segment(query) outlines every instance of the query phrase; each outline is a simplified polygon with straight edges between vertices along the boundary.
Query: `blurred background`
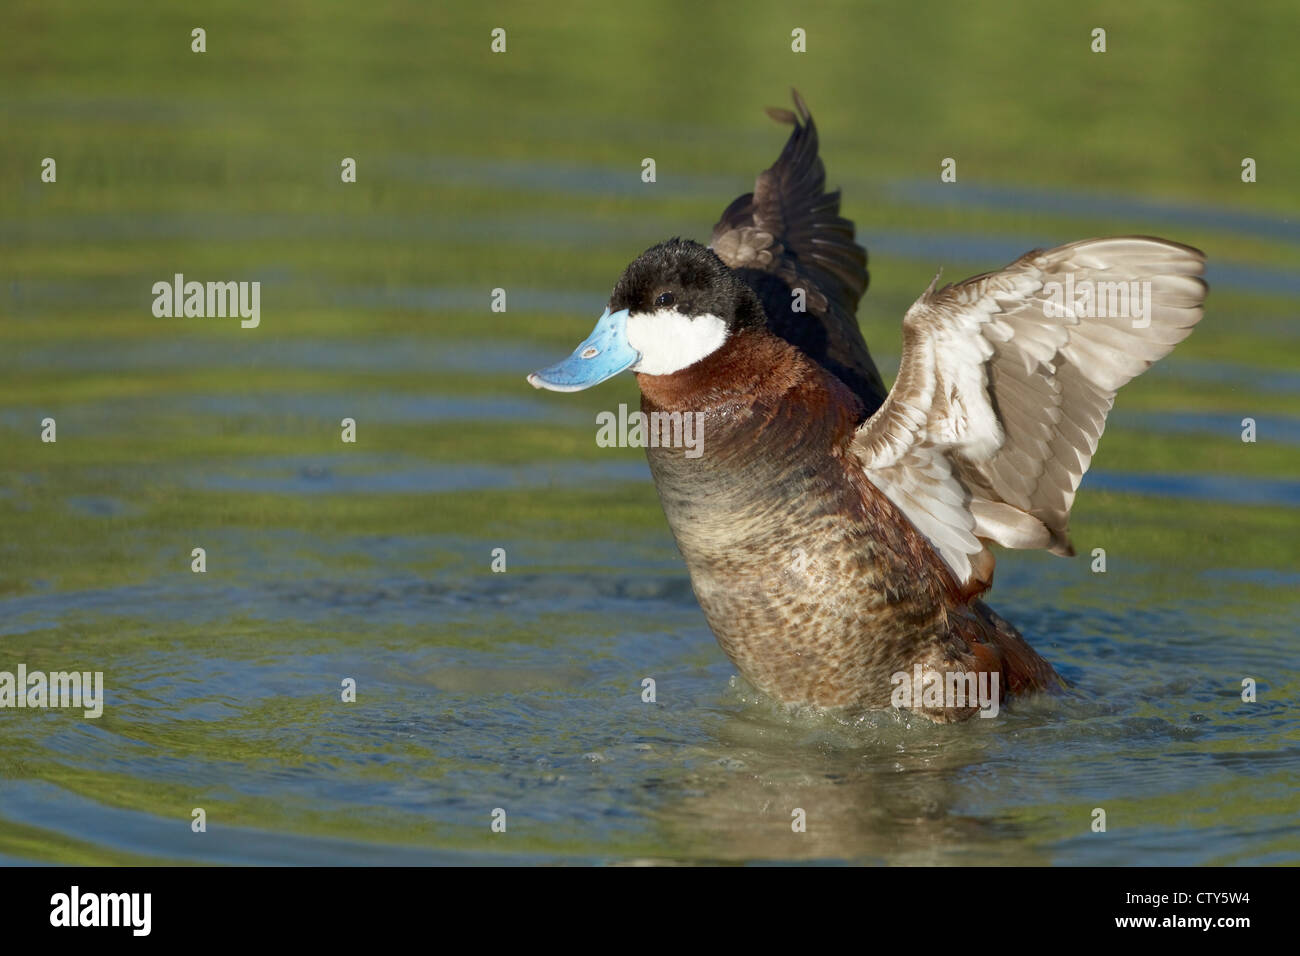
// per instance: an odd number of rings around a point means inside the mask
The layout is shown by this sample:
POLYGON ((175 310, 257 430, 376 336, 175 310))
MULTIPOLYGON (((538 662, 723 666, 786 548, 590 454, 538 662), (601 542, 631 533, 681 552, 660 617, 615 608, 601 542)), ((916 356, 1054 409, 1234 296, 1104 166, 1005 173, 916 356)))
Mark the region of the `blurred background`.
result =
POLYGON ((645 4, 209 3, 199 6, 8 0, 0 23, 0 670, 104 670, 106 713, 0 711, 0 861, 114 863, 179 861, 348 863, 823 860, 902 863, 1223 863, 1300 861, 1297 633, 1300 429, 1299 11, 1285 0, 1230 9, 1216 3, 970 4, 645 4), (990 600, 1075 684, 1067 698, 1024 702, 996 719, 948 729, 885 714, 853 722, 781 713, 736 680, 696 606, 639 450, 596 447, 594 413, 638 401, 631 375, 575 396, 534 393, 522 376, 565 355, 590 330, 623 266, 648 245, 674 234, 705 240, 720 211, 775 159, 787 133, 762 108, 787 105, 796 85, 818 122, 828 174, 871 257, 872 281, 859 318, 882 372, 893 380, 902 314, 941 266, 948 281, 1002 266, 1027 250, 1096 235, 1144 232, 1203 248, 1211 289, 1206 319, 1172 357, 1122 391, 1073 515, 1077 559, 1004 553, 990 600), (153 282, 260 281, 260 327, 220 318, 155 318, 153 282), (790 833, 790 808, 808 810, 808 834, 790 833), (943 158, 957 159, 957 183, 939 183, 943 158), (1093 808, 1108 810, 1108 833, 1090 832, 1093 808), (495 807, 509 813, 507 834, 488 830, 495 807), (1257 703, 1240 700, 1245 677, 1260 682, 1257 703), (358 681, 357 703, 339 701, 345 677, 358 681), (356 419, 356 444, 339 440, 343 417, 356 419), (207 833, 190 831, 193 808, 207 810, 207 833), (356 183, 339 181, 343 158, 356 159, 356 183), (39 440, 45 417, 57 420, 57 443, 39 440), (1243 158, 1257 161, 1258 183, 1242 183, 1243 158), (194 547, 206 549, 207 573, 190 571, 194 547), (1101 547, 1108 572, 1092 574, 1088 554, 1101 547), (657 679, 657 702, 641 701, 644 676, 657 679), (490 52, 492 29, 506 30, 506 53, 490 52), (43 158, 57 160, 57 182, 41 182, 43 158), (792 29, 806 30, 807 53, 791 52, 792 29), (656 159, 657 182, 640 181, 644 157, 656 159), (492 549, 505 548, 508 571, 492 573, 492 549), (507 312, 490 311, 494 288, 506 289, 507 312), (193 28, 206 30, 206 53, 191 52, 193 28))

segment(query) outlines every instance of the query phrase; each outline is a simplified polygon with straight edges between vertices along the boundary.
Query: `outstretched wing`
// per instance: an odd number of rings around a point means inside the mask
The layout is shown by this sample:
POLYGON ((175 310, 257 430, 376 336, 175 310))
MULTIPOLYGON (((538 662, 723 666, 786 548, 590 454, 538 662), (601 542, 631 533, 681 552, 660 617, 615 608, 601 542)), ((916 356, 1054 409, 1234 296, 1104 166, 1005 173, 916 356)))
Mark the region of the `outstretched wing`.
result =
POLYGON ((904 316, 900 374, 882 407, 860 427, 852 445, 868 476, 932 543, 962 584, 984 577, 984 539, 1014 548, 1048 548, 1058 554, 1073 554, 1067 527, 1076 490, 1091 461, 1117 390, 1186 338, 1201 317, 1207 286, 1201 278, 1205 258, 1199 250, 1147 236, 1084 240, 1047 251, 1032 251, 1006 268, 923 294, 904 316))
POLYGON ((777 162, 757 178, 754 191, 733 200, 713 229, 711 249, 756 290, 765 309, 771 331, 795 345, 846 383, 863 401, 868 411, 876 409, 885 397, 885 388, 856 323, 856 309, 868 283, 866 250, 855 242, 853 223, 839 215, 839 191, 825 192, 825 171, 818 153, 817 131, 808 110, 797 91, 792 91, 798 115, 787 110, 768 109, 772 118, 795 126, 777 162), (803 290, 803 310, 793 291, 803 290))

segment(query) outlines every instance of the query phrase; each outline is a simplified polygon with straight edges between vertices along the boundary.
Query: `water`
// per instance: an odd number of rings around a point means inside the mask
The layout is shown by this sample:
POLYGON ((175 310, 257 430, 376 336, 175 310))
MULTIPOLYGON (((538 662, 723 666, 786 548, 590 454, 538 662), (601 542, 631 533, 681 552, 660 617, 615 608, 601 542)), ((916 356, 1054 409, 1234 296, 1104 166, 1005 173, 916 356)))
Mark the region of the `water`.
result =
MULTIPOLYGON (((1140 569, 1101 578, 1032 561, 1009 561, 998 600, 1075 686, 1069 695, 1017 704, 998 719, 945 728, 889 713, 854 723, 788 716, 740 686, 706 630, 663 535, 591 543, 580 558, 567 548, 521 543, 508 574, 393 575, 381 565, 442 549, 470 557, 489 542, 405 537, 315 541, 276 536, 277 553, 321 552, 376 562, 372 570, 340 576, 307 559, 276 563, 273 577, 254 559, 214 584, 77 593, 10 603, 7 629, 39 642, 54 629, 86 636, 60 644, 58 653, 104 669, 110 689, 106 715, 92 724, 55 712, 6 724, 6 760, 22 760, 28 779, 1 788, 7 828, 31 827, 125 858, 279 863, 480 861, 830 859, 898 863, 1212 863, 1295 859, 1296 681, 1278 674, 1293 606, 1262 615, 1237 581, 1203 573, 1181 588, 1140 569), (189 833, 190 804, 208 808, 209 833, 189 833), (499 806, 508 812, 508 838, 488 833, 490 813, 499 806), (1241 703, 1240 678, 1258 678, 1260 703, 1241 703), (337 700, 342 677, 357 679, 358 703, 337 700), (1094 806, 1108 811, 1108 833, 1088 832, 1094 806), (805 837, 788 830, 795 806, 810 815, 805 837), (657 680, 657 702, 642 703, 640 681, 657 680), (1244 789, 1252 795, 1244 806, 1228 799, 1244 789)), ((1252 582, 1252 590, 1279 597, 1295 593, 1295 580, 1252 582)))
POLYGON ((38 0, 11 0, 0 9, 0 34, 24 38, 0 63, 4 188, 0 193, 0 669, 103 671, 107 701, 98 720, 67 710, 0 710, 0 863, 500 863, 775 862, 1083 864, 1300 863, 1300 643, 1300 347, 1296 338, 1300 195, 1275 158, 1296 155, 1298 97, 1284 3, 1234 12, 1189 4, 1175 20, 1120 6, 1106 13, 1114 52, 1093 58, 1084 26, 1027 1, 996 23, 974 5, 891 7, 853 31, 849 6, 809 15, 809 56, 784 53, 788 9, 758 0, 740 17, 697 18, 698 43, 681 43, 681 18, 588 3, 562 24, 541 4, 509 10, 510 54, 490 56, 479 11, 410 1, 287 9, 217 0, 205 57, 187 51, 189 25, 147 9, 50 11, 38 0), (941 265, 946 281, 1000 266, 1034 246, 1104 234, 1156 232, 1206 249, 1212 288, 1206 320, 1169 360, 1124 390, 1072 516, 1077 559, 1003 552, 989 599, 1071 683, 1065 694, 1014 701, 994 719, 943 727, 892 712, 851 720, 782 710, 739 681, 699 613, 639 450, 596 447, 594 414, 637 399, 628 376, 576 395, 537 394, 522 376, 567 354, 590 329, 623 265, 650 243, 674 234, 698 238, 776 156, 786 132, 762 117, 796 83, 816 114, 828 172, 871 255, 872 282, 859 318, 885 373, 896 368, 901 315, 941 265), (222 319, 154 319, 151 286, 182 271, 189 279, 263 282, 259 329, 222 319), (1259 183, 1239 182, 1238 152, 1259 157, 1259 183), (959 157, 958 183, 937 182, 942 156, 959 157), (58 183, 38 182, 39 158, 58 157, 58 183), (339 182, 340 157, 357 157, 358 182, 339 182), (640 180, 644 156, 657 158, 657 182, 640 180), (43 419, 57 420, 57 443, 40 442, 43 419), (507 312, 488 309, 495 288, 508 291, 507 312), (356 444, 341 442, 342 419, 356 420, 356 444), (1082 38, 1069 54, 1043 36, 1082 38), (1050 30, 1006 30, 1048 17, 1050 30), (1205 37, 1221 55, 1205 70, 1205 37))
MULTIPOLYGON (((1138 504, 1167 498, 1176 521, 1208 550, 1187 567, 1142 556, 1137 539, 1108 541, 1105 518, 1086 527, 1077 560, 1005 553, 991 602, 1021 628, 1072 684, 1069 693, 1014 702, 995 719, 943 727, 892 712, 855 719, 788 713, 746 687, 712 640, 656 505, 643 460, 626 449, 592 461, 531 464, 431 462, 409 452, 343 447, 328 453, 110 464, 85 473, 9 474, 4 494, 61 529, 65 571, 77 562, 76 540, 102 543, 129 571, 120 582, 37 580, 0 600, 4 668, 103 670, 108 692, 103 717, 93 721, 65 711, 9 712, 1 725, 0 846, 11 859, 281 863, 832 860, 881 863, 1232 863, 1300 860, 1295 818, 1300 749, 1294 646, 1297 574, 1254 566, 1237 539, 1216 541, 1225 507, 1265 501, 1290 482, 1098 471, 1085 482, 1083 501, 1114 489, 1138 504), (449 514, 458 496, 495 494, 505 506, 531 501, 541 513, 501 514, 486 534, 449 514), (156 495, 200 495, 229 513, 188 512, 184 525, 158 524, 156 495), (622 496, 643 518, 631 524, 607 520, 583 496, 622 496), (347 501, 393 510, 331 521, 347 501), (1092 573, 1089 548, 1108 544, 1108 572, 1092 573), (190 546, 206 548, 208 572, 190 572, 190 546), (1241 701, 1243 678, 1258 681, 1257 703, 1241 701), (807 834, 790 832, 794 808, 807 812, 807 834), (1090 832, 1094 808, 1107 811, 1107 833, 1090 832), (207 833, 190 831, 193 808, 206 810, 207 833), (494 548, 505 548, 507 572, 490 571, 494 548), (356 680, 357 702, 341 702, 343 679, 356 680), (506 811, 506 835, 489 830, 496 809, 506 811), (642 701, 644 678, 655 680, 655 702, 642 701), (1180 502, 1189 481, 1198 504, 1180 502)), ((179 394, 166 412, 146 402, 61 411, 130 445, 180 411, 195 434, 253 415, 264 433, 282 436, 314 414, 330 425, 353 397, 324 391, 318 401, 179 394)), ((586 417, 564 403, 539 401, 502 375, 502 395, 475 402, 375 397, 362 432, 383 407, 400 428, 439 430, 527 421, 535 429, 585 428, 586 417)), ((306 367, 338 364, 324 345, 281 355, 306 367)), ((1185 434, 1187 419, 1151 414, 1129 424, 1185 434)), ((412 353, 378 342, 374 356, 412 353)))

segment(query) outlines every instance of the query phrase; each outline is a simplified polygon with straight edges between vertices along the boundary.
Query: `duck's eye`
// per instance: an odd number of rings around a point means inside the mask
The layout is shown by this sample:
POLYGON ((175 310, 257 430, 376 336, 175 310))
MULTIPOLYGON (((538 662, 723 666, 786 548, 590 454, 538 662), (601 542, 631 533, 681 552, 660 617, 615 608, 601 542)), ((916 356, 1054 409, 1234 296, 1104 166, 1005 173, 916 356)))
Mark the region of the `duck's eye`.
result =
POLYGON ((659 307, 671 307, 675 302, 675 297, 673 293, 665 291, 659 294, 655 300, 655 305, 659 307))

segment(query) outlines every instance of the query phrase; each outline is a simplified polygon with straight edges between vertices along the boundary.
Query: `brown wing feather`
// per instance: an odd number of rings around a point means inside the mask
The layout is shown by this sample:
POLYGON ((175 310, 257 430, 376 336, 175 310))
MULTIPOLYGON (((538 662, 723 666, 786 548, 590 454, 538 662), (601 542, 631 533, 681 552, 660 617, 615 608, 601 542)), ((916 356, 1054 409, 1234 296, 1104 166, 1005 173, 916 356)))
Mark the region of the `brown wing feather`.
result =
POLYGON ((757 178, 754 191, 734 199, 714 228, 710 248, 756 290, 767 314, 770 329, 834 373, 862 399, 868 413, 878 407, 886 392, 855 320, 857 306, 868 285, 866 250, 855 242, 853 223, 839 215, 840 192, 825 192, 825 170, 819 155, 817 131, 805 103, 795 90, 794 101, 798 112, 770 109, 768 114, 795 127, 777 161, 757 178), (806 311, 795 311, 794 289, 804 289, 806 311))

